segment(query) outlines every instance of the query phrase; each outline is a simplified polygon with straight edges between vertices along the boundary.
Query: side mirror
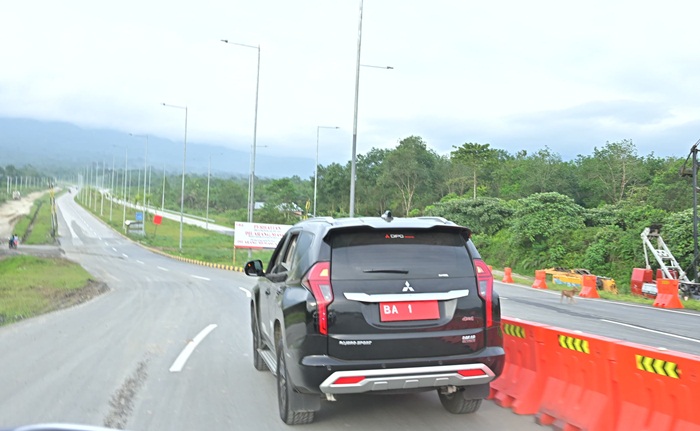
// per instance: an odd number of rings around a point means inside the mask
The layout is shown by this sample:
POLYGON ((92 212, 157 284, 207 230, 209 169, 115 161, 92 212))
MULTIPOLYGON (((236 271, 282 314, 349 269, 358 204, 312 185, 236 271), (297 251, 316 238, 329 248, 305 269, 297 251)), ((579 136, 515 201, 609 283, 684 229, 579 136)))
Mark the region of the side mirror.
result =
POLYGON ((249 276, 263 276, 264 274, 263 268, 263 264, 261 260, 254 260, 248 261, 245 265, 244 270, 245 274, 249 276))

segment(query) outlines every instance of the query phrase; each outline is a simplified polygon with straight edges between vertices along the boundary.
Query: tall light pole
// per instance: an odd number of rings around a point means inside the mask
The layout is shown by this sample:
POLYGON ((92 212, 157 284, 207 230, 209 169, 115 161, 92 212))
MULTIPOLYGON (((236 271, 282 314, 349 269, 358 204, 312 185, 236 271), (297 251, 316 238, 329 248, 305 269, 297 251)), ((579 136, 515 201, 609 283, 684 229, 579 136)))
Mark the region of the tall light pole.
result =
POLYGON ((145 146, 144 169, 144 176, 143 199, 142 204, 144 211, 143 215, 142 228, 142 232, 145 236, 146 210, 147 212, 146 203, 147 171, 148 145, 149 137, 148 135, 137 135, 130 133, 130 136, 140 138, 145 138, 145 146))
POLYGON ((354 217, 355 207, 356 159, 357 137, 358 104, 359 100, 359 88, 360 66, 367 67, 371 67, 385 69, 393 69, 393 67, 387 66, 373 66, 360 64, 361 55, 361 51, 363 7, 363 0, 360 0, 359 14, 358 35, 356 61, 355 91, 354 100, 354 109, 353 132, 351 160, 350 196, 349 213, 349 217, 354 217))
POLYGON ((123 203, 122 201, 123 207, 123 222, 122 226, 125 227, 125 223, 126 219, 125 217, 127 200, 126 202, 126 198, 127 189, 128 165, 128 147, 125 147, 125 167, 124 180, 123 197, 122 195, 123 203))
POLYGON ((317 215, 317 189, 318 175, 319 153, 319 135, 320 129, 339 129, 339 126, 317 126, 317 131, 316 154, 316 158, 314 180, 314 187, 313 208, 313 212, 315 218, 317 215))
POLYGON ((255 104, 254 125, 252 149, 251 154, 248 199, 248 222, 253 222, 253 215, 255 203, 254 184, 255 171, 257 129, 258 106, 260 67, 260 45, 257 46, 231 42, 225 39, 221 39, 222 42, 229 44, 250 48, 257 49, 257 68, 256 85, 255 104))
POLYGON ((113 208, 114 190, 114 166, 115 158, 113 154, 113 157, 111 175, 110 198, 110 224, 112 221, 113 208))
POLYGON ((211 166, 211 153, 209 156, 208 168, 207 187, 206 208, 206 213, 205 220, 206 230, 208 230, 209 212, 209 206, 210 188, 211 166))
POLYGON ((185 183, 186 161, 186 153, 187 131, 187 124, 188 110, 187 106, 181 106, 173 105, 162 103, 163 106, 175 108, 180 109, 184 109, 185 113, 185 126, 184 133, 183 156, 183 166, 181 188, 181 198, 180 227, 179 242, 179 246, 180 252, 182 249, 183 233, 184 211, 184 191, 185 183))
POLYGON ((162 192, 161 209, 161 213, 165 212, 164 211, 164 204, 165 186, 165 162, 163 165, 163 177, 162 192))
POLYGON ((363 0, 360 0, 358 34, 356 61, 356 69, 354 103, 354 109, 353 132, 351 158, 350 198, 349 209, 349 216, 354 218, 355 202, 355 188, 356 166, 357 129, 358 108, 359 92, 359 77, 360 69, 361 47, 362 20, 363 12, 363 0))

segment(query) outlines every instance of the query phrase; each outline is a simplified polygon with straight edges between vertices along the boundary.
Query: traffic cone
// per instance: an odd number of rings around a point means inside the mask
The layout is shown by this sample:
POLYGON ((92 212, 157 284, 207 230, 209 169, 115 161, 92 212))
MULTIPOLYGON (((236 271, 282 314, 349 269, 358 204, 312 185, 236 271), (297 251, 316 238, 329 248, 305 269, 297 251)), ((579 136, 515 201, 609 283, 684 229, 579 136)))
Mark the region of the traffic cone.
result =
POLYGON ((510 267, 506 267, 505 269, 504 267, 504 276, 502 280, 505 283, 513 283, 512 274, 512 270, 510 267))
POLYGON ((535 280, 533 285, 532 286, 533 288, 542 289, 548 289, 547 285, 546 284, 546 272, 543 270, 536 270, 535 273, 535 280))

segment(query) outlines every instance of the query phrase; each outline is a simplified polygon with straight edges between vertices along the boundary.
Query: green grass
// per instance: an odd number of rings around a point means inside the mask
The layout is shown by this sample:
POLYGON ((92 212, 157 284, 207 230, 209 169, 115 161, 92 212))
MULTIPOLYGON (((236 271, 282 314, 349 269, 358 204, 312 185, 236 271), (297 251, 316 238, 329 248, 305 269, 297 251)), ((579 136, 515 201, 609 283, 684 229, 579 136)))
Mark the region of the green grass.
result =
MULTIPOLYGON (((247 249, 235 249, 235 263, 234 256, 233 237, 194 226, 185 224, 183 226, 182 250, 179 249, 180 222, 163 218, 161 225, 156 226, 152 221, 150 213, 146 224, 146 236, 130 233, 128 237, 144 245, 172 255, 207 262, 242 267, 249 259, 247 249)), ((110 221, 109 201, 105 201, 101 216, 99 203, 91 208, 86 208, 99 218, 119 232, 125 234, 122 223, 124 212, 123 206, 115 203, 112 204, 112 220, 110 221)), ((261 259, 266 265, 273 250, 252 250, 250 259, 261 259)), ((135 220, 136 210, 126 207, 126 220, 135 220)))
POLYGON ((63 259, 51 259, 22 255, 10 257, 0 260, 0 325, 9 323, 53 310, 60 301, 72 292, 85 287, 90 280, 90 275, 79 264, 63 259))
POLYGON ((52 236, 51 207, 50 194, 46 193, 34 202, 29 214, 20 219, 15 225, 14 232, 21 238, 23 238, 22 243, 31 245, 46 244, 52 244, 54 241, 52 236), (31 223, 34 217, 34 224, 31 223))

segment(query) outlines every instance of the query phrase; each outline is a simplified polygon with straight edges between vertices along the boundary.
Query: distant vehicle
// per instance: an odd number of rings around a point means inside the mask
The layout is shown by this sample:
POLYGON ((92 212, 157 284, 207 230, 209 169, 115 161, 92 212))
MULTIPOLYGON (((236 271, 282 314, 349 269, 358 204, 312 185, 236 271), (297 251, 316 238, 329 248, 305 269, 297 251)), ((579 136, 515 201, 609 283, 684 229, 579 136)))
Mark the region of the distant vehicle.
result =
POLYGON ((21 193, 18 191, 16 190, 12 192, 12 198, 15 200, 20 200, 21 198, 21 193))
POLYGON ((270 369, 277 378, 277 394, 280 417, 287 424, 311 423, 323 397, 330 401, 346 394, 377 393, 399 393, 435 390, 446 410, 452 413, 474 413, 489 393, 489 383, 501 374, 504 363, 503 339, 500 329, 500 301, 493 289, 493 276, 470 239, 470 230, 438 217, 392 218, 390 213, 381 217, 336 219, 316 218, 303 221, 292 227, 280 241, 265 272, 261 260, 249 261, 245 267, 245 274, 259 278, 250 298, 254 367, 258 370, 270 369))

